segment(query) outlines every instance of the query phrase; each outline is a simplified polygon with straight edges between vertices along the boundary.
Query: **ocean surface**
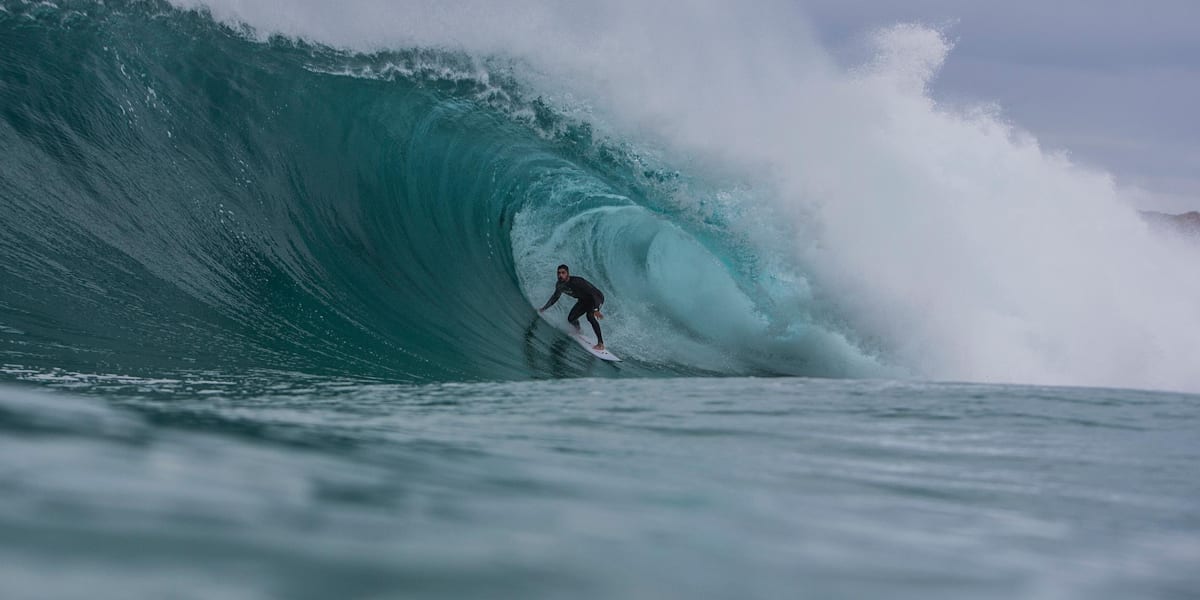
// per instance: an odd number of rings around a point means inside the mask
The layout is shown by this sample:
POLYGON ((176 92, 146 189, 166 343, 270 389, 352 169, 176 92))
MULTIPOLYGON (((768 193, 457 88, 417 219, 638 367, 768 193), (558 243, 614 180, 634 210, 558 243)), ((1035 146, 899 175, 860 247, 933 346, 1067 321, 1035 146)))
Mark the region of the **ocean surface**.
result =
MULTIPOLYGON (((380 17, 359 2, 340 9, 371 48, 348 43, 314 2, 238 14, 229 2, 40 2, 0 1, 0 598, 1195 598, 1200 591, 1200 286, 1190 241, 1159 238, 1115 195, 1109 179, 1040 150, 991 115, 948 113, 929 99, 925 85, 947 48, 940 36, 918 29, 893 30, 922 72, 881 60, 843 76, 817 58, 726 70, 720 52, 657 74, 632 67, 635 45, 599 42, 596 53, 540 30, 505 33, 503 14, 463 29, 423 3, 380 17), (605 291, 605 340, 624 363, 596 361, 564 333, 569 298, 539 317, 561 261, 605 291), (391 38, 392 23, 432 33, 391 38), (764 72, 780 95, 761 94, 764 72), (745 109, 711 114, 725 100, 745 109)), ((713 8, 679 31, 703 32, 728 56, 778 48, 766 14, 751 43, 713 8)), ((687 39, 668 27, 655 41, 687 39)), ((613 24, 567 11, 578 23, 613 24)))
POLYGON ((263 371, 238 378, 196 372, 152 380, 60 374, 29 377, 42 385, 0 388, 0 585, 6 598, 531 598, 1193 598, 1199 586, 1200 413, 1195 396, 1113 390, 781 378, 576 379, 499 383, 387 384, 263 371))

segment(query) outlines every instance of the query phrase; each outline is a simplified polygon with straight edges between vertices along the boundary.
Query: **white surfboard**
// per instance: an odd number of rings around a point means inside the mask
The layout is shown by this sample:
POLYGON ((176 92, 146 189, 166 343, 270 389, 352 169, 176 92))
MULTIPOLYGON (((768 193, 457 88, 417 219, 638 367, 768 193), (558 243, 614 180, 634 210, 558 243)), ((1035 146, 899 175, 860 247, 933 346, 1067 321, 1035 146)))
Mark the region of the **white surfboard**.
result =
POLYGON ((603 360, 613 362, 621 362, 621 359, 607 350, 598 350, 594 349, 594 342, 588 339, 583 333, 570 332, 571 337, 576 340, 579 344, 592 354, 597 357, 603 360))

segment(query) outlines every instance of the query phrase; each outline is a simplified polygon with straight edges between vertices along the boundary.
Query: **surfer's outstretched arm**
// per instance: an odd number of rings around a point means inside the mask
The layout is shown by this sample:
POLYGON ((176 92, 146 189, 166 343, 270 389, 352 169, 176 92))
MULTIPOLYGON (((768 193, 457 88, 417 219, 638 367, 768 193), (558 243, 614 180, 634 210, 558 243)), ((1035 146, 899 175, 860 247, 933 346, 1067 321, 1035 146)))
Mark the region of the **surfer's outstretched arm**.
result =
POLYGON ((554 293, 544 306, 539 309, 539 312, 543 312, 546 310, 558 301, 560 297, 562 292, 561 287, 557 287, 554 293))

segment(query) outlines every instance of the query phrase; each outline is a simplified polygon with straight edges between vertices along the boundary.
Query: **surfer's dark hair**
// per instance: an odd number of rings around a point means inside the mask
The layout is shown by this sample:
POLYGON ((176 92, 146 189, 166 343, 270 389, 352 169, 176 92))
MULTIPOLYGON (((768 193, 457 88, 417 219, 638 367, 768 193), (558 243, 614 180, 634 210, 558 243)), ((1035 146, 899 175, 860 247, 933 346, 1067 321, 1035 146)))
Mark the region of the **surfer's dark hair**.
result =
POLYGON ((569 272, 569 267, 565 264, 561 264, 556 268, 556 272, 558 270, 565 270, 569 272))

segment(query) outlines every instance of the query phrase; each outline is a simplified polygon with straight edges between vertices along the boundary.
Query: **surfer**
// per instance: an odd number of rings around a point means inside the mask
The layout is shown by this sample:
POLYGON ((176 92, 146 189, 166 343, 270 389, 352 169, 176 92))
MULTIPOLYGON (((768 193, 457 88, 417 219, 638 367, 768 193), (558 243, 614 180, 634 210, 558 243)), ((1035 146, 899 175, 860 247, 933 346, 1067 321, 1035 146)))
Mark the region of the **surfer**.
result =
POLYGON ((555 304, 563 293, 578 299, 575 305, 569 312, 568 321, 575 329, 577 333, 581 330, 578 320, 580 316, 585 314, 594 331, 598 343, 592 347, 599 352, 605 349, 600 327, 597 319, 603 319, 600 308, 604 301, 604 294, 584 278, 570 275, 568 265, 562 264, 557 267, 557 284, 553 295, 543 307, 539 309, 539 313, 543 312, 555 304))

